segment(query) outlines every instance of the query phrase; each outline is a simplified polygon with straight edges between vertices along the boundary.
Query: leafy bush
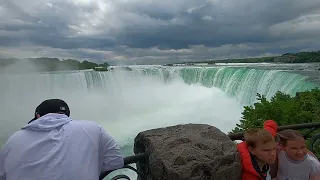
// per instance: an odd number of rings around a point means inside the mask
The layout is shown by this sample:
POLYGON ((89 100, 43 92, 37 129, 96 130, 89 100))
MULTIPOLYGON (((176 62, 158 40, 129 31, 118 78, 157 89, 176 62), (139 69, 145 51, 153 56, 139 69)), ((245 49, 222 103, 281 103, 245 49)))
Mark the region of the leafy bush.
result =
POLYGON ((305 123, 316 122, 320 122, 320 89, 316 88, 309 91, 300 92, 296 93, 296 96, 292 97, 290 95, 283 93, 279 91, 269 100, 266 99, 266 97, 260 94, 257 94, 257 102, 252 106, 245 106, 242 115, 243 115, 240 121, 232 131, 233 133, 243 131, 249 128, 258 127, 262 127, 265 120, 271 119, 277 122, 279 126, 296 124, 305 123))

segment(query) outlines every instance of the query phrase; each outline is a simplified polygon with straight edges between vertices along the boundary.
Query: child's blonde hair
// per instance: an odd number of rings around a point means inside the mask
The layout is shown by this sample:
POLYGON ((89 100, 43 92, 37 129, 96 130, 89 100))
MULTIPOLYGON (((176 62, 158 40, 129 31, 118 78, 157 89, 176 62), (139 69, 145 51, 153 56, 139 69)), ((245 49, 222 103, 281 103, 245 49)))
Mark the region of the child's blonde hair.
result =
POLYGON ((279 143, 284 146, 286 146, 288 140, 295 140, 304 139, 304 137, 299 131, 291 129, 287 129, 289 130, 285 130, 278 133, 279 141, 280 139, 279 143))
POLYGON ((270 132, 262 128, 254 128, 247 130, 244 135, 244 139, 248 145, 248 146, 252 146, 250 147, 255 148, 258 142, 261 142, 263 144, 267 143, 271 141, 275 141, 274 138, 270 132))

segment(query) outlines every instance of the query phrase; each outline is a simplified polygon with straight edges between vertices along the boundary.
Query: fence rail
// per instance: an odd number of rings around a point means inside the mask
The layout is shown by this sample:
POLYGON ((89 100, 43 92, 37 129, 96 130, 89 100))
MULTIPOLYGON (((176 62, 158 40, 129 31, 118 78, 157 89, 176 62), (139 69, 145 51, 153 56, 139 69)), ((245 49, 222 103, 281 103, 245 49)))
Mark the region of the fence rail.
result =
MULTIPOLYGON (((278 127, 278 131, 282 131, 288 129, 296 129, 294 130, 308 129, 312 130, 311 132, 307 131, 309 132, 307 135, 319 128, 320 128, 320 122, 316 122, 314 123, 307 123, 291 125, 281 126, 278 127)), ((241 133, 231 133, 227 135, 229 136, 231 140, 242 140, 244 132, 239 132, 241 133)), ((305 134, 304 136, 306 136, 305 134)))
MULTIPOLYGON (((309 129, 304 135, 305 138, 309 137, 309 135, 313 132, 318 129, 320 129, 320 122, 314 122, 316 123, 311 123, 297 124, 293 125, 279 126, 278 131, 289 129, 301 130, 302 129, 309 129)), ((144 160, 148 158, 148 154, 145 152, 146 153, 142 153, 130 156, 124 158, 124 167, 120 168, 122 169, 129 169, 135 172, 141 177, 145 176, 144 175, 139 173, 136 168, 133 167, 128 164, 133 164, 144 160)), ((316 154, 320 154, 320 133, 316 133, 318 134, 314 134, 310 139, 310 142, 308 147, 310 151, 314 152, 316 154)), ((231 140, 242 140, 243 138, 244 132, 239 132, 241 133, 232 133, 228 134, 231 140)), ((120 174, 111 178, 111 180, 125 179, 130 180, 132 179, 126 175, 120 174)), ((100 174, 99 180, 102 180, 112 172, 118 170, 118 169, 110 171, 104 172, 100 174)))

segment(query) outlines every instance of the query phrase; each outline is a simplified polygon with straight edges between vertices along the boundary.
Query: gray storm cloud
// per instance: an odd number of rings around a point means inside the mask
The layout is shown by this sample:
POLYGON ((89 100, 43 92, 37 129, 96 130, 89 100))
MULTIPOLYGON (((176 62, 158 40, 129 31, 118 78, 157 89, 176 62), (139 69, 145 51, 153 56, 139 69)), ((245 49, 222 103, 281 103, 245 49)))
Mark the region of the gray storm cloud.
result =
POLYGON ((177 0, 173 1, 165 0, 153 1, 143 0, 121 1, 97 0, 49 0, 45 1, 37 0, 30 1, 16 0, 2 1, 0 8, 0 57, 33 57, 46 56, 62 58, 86 59, 94 61, 101 61, 110 60, 122 62, 134 61, 147 63, 153 61, 162 62, 173 61, 255 56, 270 54, 279 54, 287 52, 294 52, 304 50, 320 50, 320 0, 307 0, 303 1, 293 0, 271 0, 267 1, 259 0, 177 0))

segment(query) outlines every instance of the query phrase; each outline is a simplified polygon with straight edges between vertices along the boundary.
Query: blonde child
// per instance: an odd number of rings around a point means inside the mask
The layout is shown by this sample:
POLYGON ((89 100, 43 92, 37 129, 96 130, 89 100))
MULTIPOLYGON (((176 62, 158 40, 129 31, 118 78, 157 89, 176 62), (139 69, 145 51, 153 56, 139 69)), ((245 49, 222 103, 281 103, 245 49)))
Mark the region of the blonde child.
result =
POLYGON ((240 154, 241 161, 242 165, 242 180, 270 180, 271 178, 269 171, 270 170, 269 165, 274 163, 276 159, 276 143, 274 137, 276 136, 278 125, 272 120, 267 120, 264 124, 264 128, 256 128, 247 130, 244 136, 244 141, 238 144, 237 147, 240 154))

